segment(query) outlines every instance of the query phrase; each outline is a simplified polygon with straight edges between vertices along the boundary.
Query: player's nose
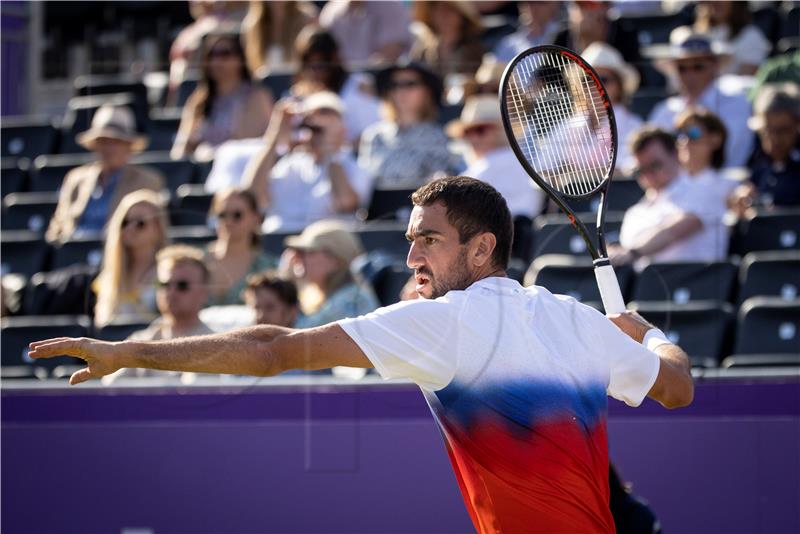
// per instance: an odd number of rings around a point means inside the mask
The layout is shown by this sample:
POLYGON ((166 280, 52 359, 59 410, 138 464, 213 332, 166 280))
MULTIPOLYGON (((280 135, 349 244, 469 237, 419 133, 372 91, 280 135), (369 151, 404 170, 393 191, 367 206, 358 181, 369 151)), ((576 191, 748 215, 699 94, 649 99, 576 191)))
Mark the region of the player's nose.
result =
POLYGON ((419 247, 417 247, 416 242, 412 242, 410 246, 409 251, 407 257, 407 265, 411 270, 416 269, 424 265, 424 256, 420 252, 419 247))

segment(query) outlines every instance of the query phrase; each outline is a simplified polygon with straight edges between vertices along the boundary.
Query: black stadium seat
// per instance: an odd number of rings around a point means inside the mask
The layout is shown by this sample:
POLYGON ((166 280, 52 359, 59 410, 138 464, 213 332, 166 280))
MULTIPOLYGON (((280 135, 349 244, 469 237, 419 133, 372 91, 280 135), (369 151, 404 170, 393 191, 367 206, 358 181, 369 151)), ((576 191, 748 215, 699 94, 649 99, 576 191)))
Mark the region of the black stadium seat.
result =
POLYGON ((6 196, 2 202, 2 229, 7 230, 27 230, 43 234, 46 230, 50 220, 56 208, 58 200, 57 192, 49 193, 13 193, 6 196))
POLYGON ((96 295, 91 286, 99 271, 99 267, 79 264, 75 264, 66 268, 36 273, 29 281, 24 295, 23 313, 27 315, 92 315, 96 302, 96 295))
POLYGON ((734 354, 800 354, 800 300, 785 301, 780 299, 765 297, 755 297, 747 300, 741 305, 738 316, 738 326, 734 354))
POLYGON ((271 92, 273 99, 277 100, 284 97, 290 90, 294 76, 294 72, 273 72, 260 79, 261 84, 271 92))
POLYGON ((119 316, 114 318, 111 323, 105 325, 95 330, 93 334, 98 339, 109 341, 121 341, 126 339, 132 334, 137 331, 147 328, 151 322, 150 318, 135 315, 131 316, 119 316))
MULTIPOLYGON (((595 276, 591 258, 587 255, 586 257, 577 257, 566 255, 545 255, 537 258, 531 265, 525 277, 525 286, 533 284, 547 288, 551 293, 569 295, 582 302, 599 302, 601 299, 595 276)), ((620 266, 614 269, 624 298, 627 294, 633 276, 633 269, 629 266, 620 266)))
POLYGON ((59 245, 55 245, 53 249, 52 269, 62 269, 76 264, 96 267, 100 265, 102 261, 104 242, 101 236, 96 235, 74 238, 59 245))
POLYGON ((45 268, 49 253, 49 245, 39 234, 27 231, 3 231, 0 235, 0 274, 19 273, 29 277, 45 268))
POLYGON ((133 102, 134 113, 142 130, 147 128, 147 118, 149 113, 148 90, 144 83, 140 80, 128 75, 85 75, 76 77, 74 84, 76 96, 87 96, 125 94, 131 95, 133 102))
MULTIPOLYGON (((625 211, 638 202, 644 194, 636 179, 625 177, 617 177, 612 180, 606 209, 609 215, 614 218, 619 218, 623 216, 625 211)), ((570 206, 577 212, 584 212, 597 213, 599 207, 600 199, 599 194, 587 200, 570 202, 570 206)))
POLYGON ((377 189, 373 191, 366 217, 366 220, 375 220, 398 221, 407 222, 412 207, 411 198, 411 194, 416 190, 412 189, 377 189))
POLYGON ((646 319, 662 330, 671 341, 679 345, 688 353, 694 366, 716 366, 722 356, 729 352, 728 342, 730 329, 733 317, 733 307, 726 303, 694 303, 682 305, 660 302, 639 302, 632 307, 646 319))
POLYGON ((205 248, 205 246, 216 238, 214 231, 205 226, 185 226, 170 229, 168 235, 171 242, 185 244, 199 248, 205 248))
POLYGON ((147 134, 149 138, 148 151, 169 151, 173 146, 180 122, 181 116, 181 109, 170 108, 161 110, 152 110, 147 134))
POLYGON ((73 168, 92 161, 92 156, 89 154, 74 155, 52 155, 40 156, 35 159, 30 173, 29 184, 30 182, 29 190, 32 192, 43 192, 47 191, 52 192, 59 190, 67 173, 73 168))
POLYGON ((631 300, 640 301, 668 301, 678 304, 705 300, 718 301, 726 301, 730 300, 736 279, 738 265, 727 261, 720 262, 684 262, 654 263, 647 266, 637 277, 631 300))
POLYGON ((800 298, 800 251, 776 251, 772 252, 765 252, 749 253, 743 258, 739 274, 740 287, 738 301, 743 303, 746 299, 756 296, 766 296, 779 297, 785 300, 790 300, 800 298))
POLYGON ((9 194, 21 192, 25 191, 27 187, 29 162, 28 160, 17 161, 15 158, 7 158, 3 157, 0 166, 0 192, 4 198, 9 194))
POLYGON ((4 117, 0 134, 2 141, 1 157, 26 158, 32 159, 42 154, 48 154, 54 151, 58 137, 58 132, 51 123, 49 119, 30 117, 4 117))
POLYGON ((761 367, 800 367, 800 353, 796 354, 759 354, 733 355, 726 358, 722 361, 721 367, 726 368, 761 367))
MULTIPOLYGON (((555 254, 588 255, 585 243, 580 235, 568 221, 564 214, 554 214, 542 215, 535 218, 534 223, 533 257, 549 254, 555 254)), ((622 221, 620 214, 609 213, 606 218, 605 225, 605 231, 607 243, 617 242, 622 221)), ((588 228, 589 233, 596 245, 595 218, 592 214, 581 214, 581 219, 588 228)))
POLYGON ((170 209, 170 223, 175 226, 205 226, 213 198, 213 194, 207 193, 204 189, 203 185, 195 184, 187 184, 178 187, 176 194, 172 198, 170 209))
POLYGON ((750 219, 740 220, 732 240, 731 253, 743 255, 748 252, 774 250, 800 250, 800 209, 787 209, 771 213, 759 214, 750 219))
POLYGON ((146 152, 135 155, 131 160, 131 163, 150 167, 161 173, 165 180, 165 184, 168 190, 174 194, 181 185, 193 183, 196 174, 194 164, 189 160, 172 160, 169 156, 169 152, 146 152))
POLYGON ((83 337, 88 335, 90 322, 87 316, 49 316, 47 317, 19 317, 3 318, 2 323, 2 335, 0 340, 2 365, 19 366, 25 365, 51 370, 60 365, 75 365, 83 362, 79 359, 65 356, 38 360, 31 360, 28 355, 28 344, 33 341, 59 337, 83 337))
POLYGON ((356 233, 360 239, 365 251, 383 251, 387 253, 404 259, 407 255, 409 249, 409 245, 405 237, 406 228, 406 224, 390 223, 372 223, 356 229, 356 233))
POLYGON ((300 232, 289 233, 285 232, 273 232, 271 233, 266 233, 262 235, 262 242, 264 250, 268 253, 278 257, 280 256, 284 249, 284 241, 286 237, 300 232))

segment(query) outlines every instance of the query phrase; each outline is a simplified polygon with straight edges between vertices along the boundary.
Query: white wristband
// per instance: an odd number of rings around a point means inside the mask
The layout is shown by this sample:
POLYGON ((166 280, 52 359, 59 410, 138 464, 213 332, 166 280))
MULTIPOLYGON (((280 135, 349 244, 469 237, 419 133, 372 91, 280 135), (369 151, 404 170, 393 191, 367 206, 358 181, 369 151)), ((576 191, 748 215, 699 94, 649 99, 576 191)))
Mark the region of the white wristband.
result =
POLYGON ((659 346, 665 344, 673 344, 665 335, 662 331, 656 328, 651 328, 653 329, 648 330, 643 338, 642 345, 646 347, 648 350, 653 351, 659 346))

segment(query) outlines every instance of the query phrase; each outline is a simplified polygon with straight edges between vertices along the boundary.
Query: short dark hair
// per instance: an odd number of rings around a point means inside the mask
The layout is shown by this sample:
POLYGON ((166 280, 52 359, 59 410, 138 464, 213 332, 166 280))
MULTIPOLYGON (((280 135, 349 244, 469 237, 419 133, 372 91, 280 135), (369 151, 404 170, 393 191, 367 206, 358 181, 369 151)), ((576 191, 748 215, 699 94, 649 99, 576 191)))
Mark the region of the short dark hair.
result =
POLYGON ((491 258, 495 265, 504 269, 508 266, 513 238, 513 227, 512 218, 505 199, 496 189, 489 184, 473 178, 461 176, 437 179, 417 189, 412 195, 412 202, 417 206, 426 206, 440 202, 446 207, 448 222, 458 230, 460 243, 464 244, 477 234, 483 232, 490 232, 496 236, 496 245, 491 258))
POLYGON ((280 300, 291 307, 297 307, 299 302, 297 288, 294 282, 288 279, 282 277, 274 270, 250 274, 246 280, 247 284, 244 292, 255 291, 259 289, 268 289, 274 291, 280 300))
POLYGON ((727 140, 727 129, 719 117, 711 111, 700 108, 689 108, 679 115, 676 119, 676 127, 679 129, 683 128, 690 122, 694 121, 699 123, 710 133, 715 133, 720 135, 721 139, 720 145, 713 153, 711 157, 711 164, 713 168, 718 169, 723 167, 725 159, 725 147, 727 140))
POLYGON ((633 133, 630 140, 631 153, 635 155, 639 153, 652 143, 655 142, 660 144, 671 154, 677 154, 676 138, 673 134, 661 128, 650 126, 644 126, 633 133))

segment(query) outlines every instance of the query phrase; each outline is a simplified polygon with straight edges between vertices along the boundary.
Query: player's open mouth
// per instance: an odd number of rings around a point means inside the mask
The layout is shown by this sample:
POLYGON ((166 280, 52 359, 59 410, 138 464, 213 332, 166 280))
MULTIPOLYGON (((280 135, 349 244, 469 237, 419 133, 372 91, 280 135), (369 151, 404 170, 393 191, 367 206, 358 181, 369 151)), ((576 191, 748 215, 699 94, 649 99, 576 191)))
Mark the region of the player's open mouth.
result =
POLYGON ((422 290, 430 281, 430 279, 425 275, 420 274, 416 274, 415 276, 416 284, 416 291, 418 292, 422 290))

